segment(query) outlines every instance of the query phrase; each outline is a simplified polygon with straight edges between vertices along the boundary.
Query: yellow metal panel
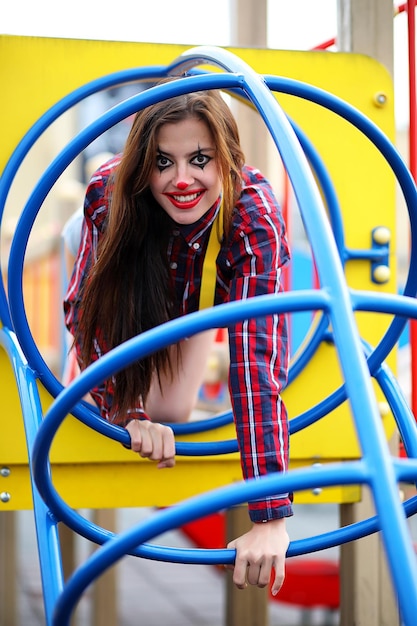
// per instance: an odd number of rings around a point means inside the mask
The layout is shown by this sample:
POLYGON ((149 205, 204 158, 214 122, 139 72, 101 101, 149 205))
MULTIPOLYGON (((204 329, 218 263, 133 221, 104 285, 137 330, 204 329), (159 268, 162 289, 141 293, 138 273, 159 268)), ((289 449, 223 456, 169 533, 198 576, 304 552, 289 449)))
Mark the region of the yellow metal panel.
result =
MULTIPOLYGON (((17 143, 39 116, 67 93, 91 80, 112 72, 131 67, 170 63, 188 46, 5 36, 0 36, 0 83, 7 88, 7 98, 0 99, 2 142, 0 165, 1 170, 17 143)), ((390 281, 381 287, 370 282, 369 262, 348 262, 346 270, 348 284, 354 288, 383 292, 396 290, 395 233, 395 188, 393 176, 375 149, 350 125, 318 106, 288 95, 277 95, 278 99, 290 117, 295 120, 318 149, 332 177, 342 208, 347 247, 354 249, 370 248, 372 228, 382 224, 392 231, 390 267, 392 272, 390 281)), ((71 418, 62 427, 53 448, 54 475, 75 506, 117 506, 128 505, 164 494, 175 493, 176 500, 195 490, 199 491, 240 478, 240 469, 237 457, 231 461, 180 459, 174 472, 158 472, 148 464, 129 463, 129 452, 113 442, 104 441, 71 418), (140 469, 137 492, 132 491, 130 477, 140 469), (104 500, 100 495, 103 476, 108 488, 104 500)), ((387 71, 375 61, 365 56, 323 52, 303 52, 233 48, 234 52, 260 73, 285 76, 305 81, 329 91, 354 105, 371 119, 393 140, 394 136, 393 92, 391 79, 387 71), (377 106, 376 95, 383 93, 386 98, 385 106, 377 106)), ((360 454, 349 409, 346 403, 332 414, 308 430, 293 437, 291 449, 292 466, 320 461, 356 458, 360 454)), ((295 416, 328 395, 342 383, 334 347, 323 345, 306 370, 284 394, 291 416, 295 416)), ((2 353, 0 365, 2 373, 3 407, 10 419, 2 419, 0 443, 0 461, 14 464, 27 463, 19 405, 7 360, 2 353)), ((357 319, 362 336, 374 346, 383 335, 389 322, 388 317, 372 314, 359 314, 357 319)), ((359 497, 357 488, 323 490, 319 496, 299 494, 296 501, 328 498, 332 501, 350 501, 359 497)), ((234 437, 233 426, 202 436, 202 440, 234 437)), ((27 506, 30 498, 27 493, 27 477, 17 479, 21 495, 14 497, 27 506)), ((387 436, 391 436, 394 426, 390 415, 383 417, 387 436)), ((395 355, 390 358, 390 365, 394 368, 395 355)))
MULTIPOLYGON (((89 463, 78 462, 53 465, 52 472, 54 486, 68 505, 74 508, 109 508, 167 506, 181 502, 183 499, 237 482, 242 480, 239 461, 226 458, 177 459, 177 465, 168 471, 158 470, 153 463, 131 456, 120 462, 107 461, 102 463, 93 461, 89 463)), ((0 493, 8 493, 11 498, 6 502, 0 502, 0 511, 29 509, 33 506, 28 465, 9 465, 10 475, 6 477, 0 476, 0 493)), ((299 492, 295 496, 297 504, 351 503, 360 500, 360 488, 356 486, 335 487, 299 492)), ((291 469, 303 466, 296 462, 291 469)))
MULTIPOLYGON (((66 495, 66 500, 70 506, 95 508, 139 506, 164 506, 176 504, 186 498, 242 480, 240 466, 238 459, 200 457, 177 460, 176 466, 168 472, 159 469, 151 462, 138 459, 117 464, 91 464, 71 466, 53 466, 53 477, 58 489, 66 495)), ((316 495, 312 492, 299 492, 296 497, 297 503, 318 503, 353 502, 359 500, 359 489, 355 487, 343 488, 336 487, 323 490, 316 495)))
POLYGON ((0 348, 0 394, 2 403, 0 415, 0 467, 14 463, 21 464, 28 464, 28 458, 24 428, 19 397, 17 387, 12 368, 7 355, 4 350, 0 348))
POLYGON ((0 502, 0 512, 11 510, 23 510, 33 508, 32 494, 31 487, 29 469, 28 465, 15 465, 2 462, 2 468, 7 467, 10 473, 7 477, 0 474, 0 493, 8 496, 7 500, 2 498, 0 502))

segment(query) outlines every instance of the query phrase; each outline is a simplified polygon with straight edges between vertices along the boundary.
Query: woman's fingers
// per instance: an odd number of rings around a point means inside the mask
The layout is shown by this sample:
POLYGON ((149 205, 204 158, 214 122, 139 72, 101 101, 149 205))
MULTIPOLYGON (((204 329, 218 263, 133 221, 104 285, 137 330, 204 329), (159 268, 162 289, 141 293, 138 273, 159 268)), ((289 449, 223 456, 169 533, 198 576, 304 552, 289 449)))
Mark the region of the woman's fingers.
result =
MULTIPOLYGON (((235 562, 233 569, 233 581, 238 589, 245 589, 247 586, 247 568, 248 564, 247 560, 239 557, 239 553, 237 550, 235 562)), ((230 542, 227 547, 230 548, 236 548, 235 542, 230 542)))
POLYGON ((173 432, 170 427, 157 423, 150 422, 149 420, 133 420, 126 425, 131 438, 131 449, 136 452, 143 458, 147 458, 158 463, 158 468, 166 468, 175 466, 175 440, 173 432))
POLYGON ((158 468, 162 469, 165 468, 172 468, 175 464, 175 438, 173 432, 171 428, 160 424, 155 424, 155 426, 159 426, 162 430, 162 454, 158 460, 158 468))
POLYGON ((236 549, 236 556, 233 571, 233 581, 239 589, 243 589, 249 584, 263 588, 269 585, 272 576, 273 580, 271 590, 273 596, 277 594, 283 583, 285 575, 285 558, 289 540, 285 528, 285 519, 280 520, 273 520, 264 524, 254 524, 251 530, 228 544, 228 548, 236 549))
POLYGON ((271 588, 271 592, 272 596, 276 596, 280 590, 284 582, 285 578, 285 561, 282 559, 275 564, 274 571, 275 574, 271 588))
POLYGON ((273 565, 273 559, 265 557, 258 559, 254 559, 240 558, 237 556, 234 567, 233 580, 236 586, 240 589, 246 588, 248 584, 263 588, 270 584, 271 577, 271 573, 273 565))

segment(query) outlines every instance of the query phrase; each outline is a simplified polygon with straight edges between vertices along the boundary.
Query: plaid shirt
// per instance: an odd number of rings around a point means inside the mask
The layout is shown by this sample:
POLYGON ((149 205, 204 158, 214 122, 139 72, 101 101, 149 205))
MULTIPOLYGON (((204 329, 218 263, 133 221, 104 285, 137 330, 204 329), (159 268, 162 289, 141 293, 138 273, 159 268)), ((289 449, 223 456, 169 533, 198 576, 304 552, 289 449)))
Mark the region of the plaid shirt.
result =
MULTIPOLYGON (((280 394, 287 381, 288 359, 287 329, 285 316, 275 315, 237 323, 229 328, 230 362, 229 387, 241 458, 242 471, 245 479, 287 470, 289 444, 287 412, 280 394)), ((282 216, 270 184, 256 169, 245 166, 242 173, 243 183, 242 192, 234 210, 230 235, 222 241, 217 259, 217 280, 214 304, 239 300, 264 294, 279 293, 282 289, 280 279, 282 266, 290 259, 282 216)), ((167 252, 182 316, 198 310, 203 263, 211 229, 219 208, 218 201, 198 222, 190 225, 174 225, 172 231, 167 252)), ((84 208, 85 216, 80 247, 64 303, 66 325, 73 335, 78 321, 79 290, 96 254, 97 245, 103 230, 108 208, 104 198, 108 177, 120 161, 119 155, 100 168, 93 177, 88 188, 84 208)), ((256 522, 292 515, 291 498, 290 494, 279 494, 249 504, 251 519, 256 522)), ((91 391, 104 417, 108 418, 112 398, 104 396, 104 386, 91 391)), ((105 351, 98 340, 92 359, 96 360, 105 351)))

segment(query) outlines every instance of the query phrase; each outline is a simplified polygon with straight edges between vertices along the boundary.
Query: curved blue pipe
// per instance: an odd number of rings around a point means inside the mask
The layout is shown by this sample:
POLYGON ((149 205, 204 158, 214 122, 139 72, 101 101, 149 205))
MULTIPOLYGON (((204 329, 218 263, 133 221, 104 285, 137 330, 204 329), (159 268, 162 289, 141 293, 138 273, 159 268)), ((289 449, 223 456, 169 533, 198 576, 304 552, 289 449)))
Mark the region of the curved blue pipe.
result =
MULTIPOLYGON (((86 84, 67 95, 52 106, 48 111, 44 113, 26 133, 14 150, 5 167, 0 178, 0 222, 2 219, 5 206, 10 189, 17 172, 27 154, 38 139, 49 126, 65 112, 89 96, 98 92, 122 83, 137 81, 157 80, 164 76, 165 66, 155 66, 151 68, 135 68, 116 72, 94 80, 86 84)), ((3 325, 12 328, 10 313, 3 282, 0 281, 0 320, 3 325)))
MULTIPOLYGON (((53 626, 67 626, 74 607, 88 586, 104 571, 125 555, 130 553, 138 546, 152 538, 186 523, 220 510, 274 493, 278 490, 296 490, 312 488, 317 484, 324 486, 344 484, 365 484, 369 479, 365 463, 359 462, 346 463, 344 467, 338 466, 317 468, 317 472, 305 469, 293 471, 290 475, 269 476, 225 487, 187 500, 175 507, 159 511, 153 517, 124 532, 97 550, 70 578, 58 601, 54 618, 53 626)), ((234 562, 235 550, 220 551, 224 557, 223 564, 230 564, 234 562)), ((417 474, 417 463, 414 463, 413 469, 408 469, 407 473, 417 474)))
MULTIPOLYGON (((296 129, 300 141, 310 160, 323 188, 329 208, 334 232, 339 252, 343 261, 344 251, 343 231, 340 221, 340 214, 335 193, 328 175, 313 147, 300 131, 296 129)), ((330 109, 345 117, 344 109, 349 110, 349 117, 357 115, 357 111, 345 103, 338 102, 337 98, 310 86, 288 79, 278 79, 274 77, 267 77, 268 85, 278 91, 284 90, 293 95, 304 97, 330 109)), ((79 90, 53 108, 41 123, 34 126, 34 136, 43 130, 48 121, 55 118, 59 112, 93 91, 126 79, 139 78, 143 79, 164 74, 164 68, 156 68, 156 70, 143 69, 140 73, 138 70, 113 75, 110 80, 93 81, 84 89, 79 90)), ((20 320, 18 333, 25 351, 30 361, 41 374, 42 382, 54 397, 63 388, 53 375, 39 353, 31 335, 23 309, 23 298, 17 305, 17 316, 20 320)), ((327 320, 323 319, 302 356, 293 364, 289 374, 290 382, 300 373, 322 340, 325 331, 327 327, 327 320)), ((344 400, 344 392, 336 392, 334 397, 325 402, 324 406, 332 407, 344 400)), ((385 354, 395 339, 402 332, 403 324, 391 331, 395 334, 385 346, 385 354)), ((74 410, 90 413, 96 412, 89 407, 82 405, 74 410)), ((367 127, 370 122, 362 115, 362 130, 367 135, 367 127)), ((379 138, 382 134, 380 130, 375 127, 372 132, 379 138)), ((412 291, 412 286, 406 284, 405 294, 412 291)), ((115 124, 126 114, 116 115, 115 124)), ((18 156, 26 145, 31 141, 22 143, 22 150, 17 151, 18 156)), ((105 124, 105 131, 111 125, 105 124)), ((94 138, 99 135, 100 131, 94 134, 94 138)), ((17 267, 14 262, 11 267, 17 267)), ((182 430, 187 431, 186 425, 182 430)), ((321 414, 320 409, 316 414, 321 414)))
MULTIPOLYGON (((401 156, 398 151, 378 126, 353 106, 330 94, 318 88, 314 88, 299 81, 271 76, 265 76, 265 81, 271 89, 306 99, 330 110, 351 123, 369 139, 382 154, 395 174, 404 196, 410 219, 411 239, 409 270, 403 293, 408 296, 414 297, 417 292, 417 275, 413 270, 417 262, 417 248, 415 240, 415 234, 417 226, 417 191, 415 182, 401 156)), ((396 318, 371 356, 371 365, 375 361, 382 362, 395 344, 406 324, 406 320, 396 318)))
MULTIPOLYGON (((386 546, 395 580, 399 580, 400 568, 394 561, 393 547, 385 537, 390 526, 400 539, 398 559, 407 575, 406 588, 399 590, 401 603, 407 623, 416 608, 411 598, 407 603, 407 592, 416 587, 415 568, 405 550, 403 519, 394 497, 396 480, 401 467, 401 476, 411 476, 415 481, 415 464, 388 466, 382 431, 377 420, 376 408, 371 399, 371 389, 367 382, 367 373, 361 348, 350 313, 350 298, 344 286, 341 265, 337 265, 337 247, 332 245, 331 235, 322 219, 322 205, 312 181, 310 173, 303 160, 303 155, 292 141, 289 124, 275 102, 263 88, 260 78, 232 55, 219 51, 213 52, 209 49, 198 49, 184 54, 172 65, 172 69, 182 69, 185 65, 193 67, 198 63, 210 61, 229 70, 234 70, 243 73, 238 78, 238 87, 244 90, 248 96, 260 111, 282 155, 297 195, 300 207, 309 206, 313 216, 306 215, 307 231, 313 243, 313 250, 317 247, 325 251, 317 257, 322 282, 332 294, 333 300, 330 304, 329 313, 343 369, 346 373, 346 387, 352 402, 354 415, 359 415, 361 407, 368 416, 368 423, 357 423, 360 440, 370 464, 365 480, 372 486, 379 513, 386 546), (390 505, 391 520, 383 508, 384 498, 390 505), (352 337, 351 346, 344 345, 344 333, 352 337), (348 364, 353 364, 354 372, 348 372, 348 364), (369 444, 369 439, 377 447, 374 451, 369 444), (382 478, 384 492, 378 482, 382 478), (330 267, 325 267, 331 259, 330 267)), ((390 347, 403 321, 397 316, 383 339, 368 359, 377 371, 381 363, 384 350, 389 353, 390 347)), ((406 295, 415 295, 415 280, 409 275, 405 289, 406 295)), ((408 193, 415 195, 415 187, 410 191, 406 177, 400 182, 408 205, 408 193)), ((410 211, 410 219, 413 230, 415 217, 410 211)), ((112 541, 113 547, 108 547, 108 553, 116 550, 112 541)), ((398 165, 395 156, 390 155, 394 164, 398 165)), ((285 485, 285 475, 280 477, 285 485)), ((416 255, 413 247, 412 259, 416 255)), ((289 300, 286 304, 296 305, 289 300)))
MULTIPOLYGON (((372 123, 350 106, 334 97, 320 90, 289 79, 278 79, 274 77, 267 77, 267 82, 269 86, 277 91, 285 91, 292 95, 304 97, 313 101, 334 111, 349 121, 359 116, 361 123, 361 131, 373 141, 397 172, 397 166, 400 170, 405 167, 402 161, 389 155, 392 147, 377 127, 371 127, 372 123), (372 132, 368 133, 368 126, 372 128, 372 132)), ((52 374, 39 353, 31 335, 23 309, 22 297, 15 305, 17 309, 16 315, 19 320, 19 326, 18 333, 25 351, 30 361, 41 374, 43 383, 54 397, 63 388, 52 374)), ((339 250, 339 254, 344 253, 343 231, 337 218, 338 214, 337 198, 322 163, 307 139, 298 132, 299 139, 320 179, 320 183, 326 193, 326 199, 332 216, 332 224, 339 250)), ((292 365, 289 375, 290 382, 299 374, 322 340, 323 333, 327 327, 327 320, 323 319, 320 323, 320 327, 314 335, 301 359, 292 365)), ((374 361, 382 360, 390 350, 403 329, 405 323, 401 320, 394 320, 394 325, 388 332, 392 334, 376 350, 376 355, 371 355, 371 368, 374 361)), ((331 407, 343 401, 346 393, 338 391, 323 405, 331 407)), ((410 192, 409 177, 402 170, 401 175, 405 182, 401 186, 406 189, 405 196, 410 192)), ((404 290, 405 295, 410 295, 416 287, 409 279, 404 290)), ((91 413, 92 409, 82 405, 75 408, 76 412, 91 413)), ((146 71, 141 76, 152 76, 163 71, 159 67, 158 72, 146 71)), ((123 112, 120 116, 117 114, 113 123, 116 123, 125 116, 123 112)), ((99 135, 100 131, 93 134, 94 139, 99 135)), ((413 206, 410 199, 407 206, 413 206)), ((110 126, 104 123, 105 129, 110 126)), ((124 110, 121 104, 119 110, 124 110)), ((17 267, 15 263, 11 267, 17 267)), ((415 191, 412 184, 411 189, 415 191)), ((320 410, 316 413, 321 414, 320 410)), ((36 211, 40 209, 35 207, 36 211)))

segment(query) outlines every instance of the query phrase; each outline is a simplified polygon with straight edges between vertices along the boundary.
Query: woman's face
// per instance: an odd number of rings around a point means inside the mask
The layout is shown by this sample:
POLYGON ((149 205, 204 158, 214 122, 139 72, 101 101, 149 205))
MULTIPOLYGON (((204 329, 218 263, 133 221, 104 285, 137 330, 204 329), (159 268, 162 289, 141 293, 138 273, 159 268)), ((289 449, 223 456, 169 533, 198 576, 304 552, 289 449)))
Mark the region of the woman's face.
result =
POLYGON ((199 220, 215 202, 221 193, 221 181, 215 157, 216 152, 213 138, 207 124, 196 118, 188 118, 180 122, 163 124, 156 135, 158 148, 150 181, 150 188, 155 199, 174 221, 179 224, 191 224, 199 220))

